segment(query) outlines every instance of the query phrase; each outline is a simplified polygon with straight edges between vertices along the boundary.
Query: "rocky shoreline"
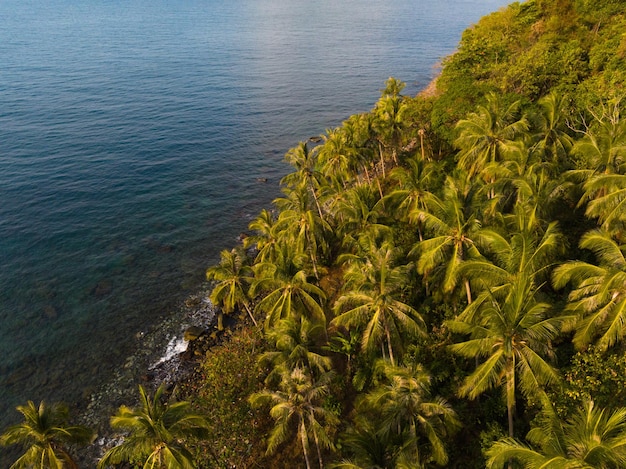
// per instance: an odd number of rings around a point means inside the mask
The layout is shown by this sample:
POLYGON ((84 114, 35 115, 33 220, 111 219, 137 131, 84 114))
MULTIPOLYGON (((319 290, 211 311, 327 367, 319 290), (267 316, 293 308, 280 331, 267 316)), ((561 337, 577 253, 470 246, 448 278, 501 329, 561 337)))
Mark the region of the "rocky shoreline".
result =
POLYGON ((116 413, 120 405, 135 406, 138 401, 138 386, 142 385, 152 392, 163 383, 174 393, 177 384, 190 377, 199 362, 198 358, 204 355, 209 348, 217 343, 219 338, 214 325, 215 309, 209 299, 210 289, 206 284, 196 293, 188 297, 175 311, 150 331, 137 333, 135 351, 115 373, 114 377, 89 396, 87 405, 78 418, 80 424, 90 427, 98 434, 93 444, 77 450, 77 461, 80 467, 94 467, 105 451, 119 442, 120 435, 115 433, 109 426, 110 417, 116 413))

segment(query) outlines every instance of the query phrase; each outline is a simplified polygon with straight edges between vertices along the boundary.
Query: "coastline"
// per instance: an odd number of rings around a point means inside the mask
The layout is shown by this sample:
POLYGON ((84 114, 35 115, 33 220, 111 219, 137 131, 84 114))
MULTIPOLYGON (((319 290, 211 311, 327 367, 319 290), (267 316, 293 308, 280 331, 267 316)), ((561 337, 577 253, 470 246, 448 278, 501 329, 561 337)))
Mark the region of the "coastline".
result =
POLYGON ((76 450, 76 459, 81 467, 93 467, 109 446, 117 441, 119 437, 109 425, 109 421, 121 405, 134 406, 138 403, 138 386, 142 385, 152 392, 161 384, 165 384, 170 391, 174 391, 177 384, 190 376, 198 362, 194 356, 186 356, 191 350, 190 343, 184 337, 186 329, 193 326, 204 330, 207 335, 214 326, 215 310, 209 299, 210 287, 208 283, 203 283, 164 319, 149 331, 137 333, 134 351, 116 371, 114 377, 100 386, 98 390, 87 397, 88 402, 84 408, 74 409, 77 415, 77 423, 87 426, 96 432, 96 440, 90 445, 76 450))

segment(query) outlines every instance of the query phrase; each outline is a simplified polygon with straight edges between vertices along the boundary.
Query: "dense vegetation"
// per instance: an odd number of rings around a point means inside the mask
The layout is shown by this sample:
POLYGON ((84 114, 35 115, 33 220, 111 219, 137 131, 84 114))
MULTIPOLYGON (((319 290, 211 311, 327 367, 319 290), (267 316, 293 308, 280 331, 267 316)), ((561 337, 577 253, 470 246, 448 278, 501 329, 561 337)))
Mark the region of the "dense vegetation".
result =
MULTIPOLYGON (((446 60, 434 94, 404 97, 402 82, 390 78, 374 108, 326 131, 319 141, 302 142, 285 155, 293 171, 281 180, 283 196, 254 220, 243 245, 222 253, 221 262, 206 273, 216 283, 211 298, 224 314, 240 313, 242 327, 207 355, 196 380, 180 391, 193 408, 171 404, 190 413, 181 429, 209 431, 209 435, 178 451, 186 457, 193 446, 198 467, 263 467, 408 468, 435 467, 626 468, 626 359, 624 355, 626 322, 626 120, 621 118, 621 99, 626 93, 626 5, 618 0, 530 0, 489 15, 464 33, 457 52, 446 60)), ((122 454, 135 463, 155 454, 140 447, 122 454)), ((134 411, 122 407, 117 422, 124 417, 132 436, 134 411)), ((143 407, 158 406, 149 400, 142 390, 143 407)), ((167 448, 166 432, 155 448, 167 448)))

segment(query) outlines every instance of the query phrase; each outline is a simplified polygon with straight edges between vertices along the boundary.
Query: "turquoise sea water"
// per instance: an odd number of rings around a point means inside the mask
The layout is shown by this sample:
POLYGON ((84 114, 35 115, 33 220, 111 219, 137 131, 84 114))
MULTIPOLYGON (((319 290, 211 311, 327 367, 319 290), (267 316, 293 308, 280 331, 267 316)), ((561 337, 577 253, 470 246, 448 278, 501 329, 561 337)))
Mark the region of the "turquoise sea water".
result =
POLYGON ((289 169, 283 162, 283 154, 298 142, 337 125, 351 114, 371 109, 389 75, 407 82, 405 93, 414 95, 434 77, 439 60, 453 51, 463 30, 485 14, 509 3, 505 0, 341 0, 183 0, 1 0, 0 15, 0 427, 19 417, 11 408, 30 399, 62 400, 80 407, 89 392, 104 383, 138 343, 136 335, 175 313, 175 306, 201 285, 206 267, 218 259, 220 250, 233 244, 252 218, 278 194, 278 181, 289 169))

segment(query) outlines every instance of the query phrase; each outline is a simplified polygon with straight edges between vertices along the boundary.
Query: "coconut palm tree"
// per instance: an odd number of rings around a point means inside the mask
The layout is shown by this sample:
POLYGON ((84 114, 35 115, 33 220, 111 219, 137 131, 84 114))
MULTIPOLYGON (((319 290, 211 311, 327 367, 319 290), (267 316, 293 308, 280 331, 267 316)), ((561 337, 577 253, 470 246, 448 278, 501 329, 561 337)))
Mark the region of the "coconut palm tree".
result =
POLYGON ((397 152, 401 146, 400 141, 405 124, 405 115, 407 111, 407 105, 405 100, 400 94, 405 84, 391 76, 385 83, 386 87, 381 93, 381 97, 376 104, 373 111, 373 126, 379 146, 380 157, 382 176, 386 177, 385 164, 385 153, 390 153, 394 164, 398 165, 397 156, 397 152))
POLYGON ((265 325, 266 331, 282 318, 293 317, 297 318, 303 316, 309 320, 324 323, 325 319, 322 303, 325 299, 325 295, 322 289, 309 281, 309 276, 302 266, 302 259, 287 246, 283 245, 277 252, 277 256, 275 262, 264 262, 258 263, 252 268, 255 272, 255 278, 250 289, 250 296, 261 298, 256 305, 256 310, 265 313, 265 325))
POLYGON ((267 385, 287 372, 291 372, 295 368, 306 369, 311 376, 318 377, 332 369, 332 363, 330 357, 320 354, 321 345, 325 340, 325 324, 312 322, 302 318, 287 317, 278 321, 266 334, 266 340, 270 343, 272 348, 259 356, 259 363, 263 366, 269 366, 271 370, 266 379, 267 385))
POLYGON ((513 461, 518 461, 525 469, 616 469, 626 466, 626 408, 606 409, 596 408, 592 401, 588 401, 571 417, 562 421, 548 402, 545 406, 538 424, 530 430, 526 438, 530 444, 526 444, 512 438, 504 438, 493 444, 487 451, 487 469, 501 469, 513 461))
POLYGON ((285 176, 281 179, 281 184, 293 189, 299 186, 304 187, 313 198, 319 215, 320 219, 324 219, 318 196, 318 188, 321 175, 317 168, 317 155, 320 147, 317 146, 310 149, 307 142, 300 142, 297 146, 291 149, 286 153, 285 158, 296 170, 296 171, 285 176))
POLYGON ((581 139, 577 140, 572 149, 572 153, 582 158, 582 163, 587 174, 626 174, 626 120, 620 118, 620 101, 612 101, 606 105, 598 112, 592 111, 593 121, 584 131, 581 139))
POLYGON ((345 191, 341 200, 339 200, 335 208, 336 215, 339 220, 338 233, 343 239, 344 246, 348 249, 358 249, 359 238, 370 236, 374 234, 386 234, 390 233, 389 227, 377 221, 381 213, 380 198, 371 184, 363 184, 350 188, 345 191))
POLYGON ((68 426, 69 411, 66 405, 58 403, 47 405, 42 400, 37 407, 33 401, 28 401, 26 405, 21 405, 16 408, 24 416, 24 421, 8 428, 0 437, 0 445, 4 446, 13 445, 21 445, 26 451, 10 467, 10 469, 30 468, 43 469, 55 469, 78 468, 68 451, 68 446, 74 444, 88 444, 95 435, 91 429, 83 426, 68 426))
POLYGON ((456 126, 458 136, 455 143, 460 150, 458 165, 467 171, 470 177, 482 174, 485 167, 490 163, 501 161, 520 150, 517 139, 528 131, 529 123, 525 117, 519 118, 520 100, 506 106, 498 94, 493 93, 486 96, 486 105, 478 106, 476 112, 472 113, 465 119, 459 121, 456 126))
POLYGON ((589 218, 597 218, 601 228, 607 231, 613 231, 618 232, 624 229, 626 225, 626 174, 594 174, 587 179, 583 185, 584 193, 581 200, 588 200, 588 202, 585 213, 589 218))
POLYGON ((437 279, 444 294, 448 294, 455 290, 460 279, 464 285, 468 303, 472 302, 470 283, 468 279, 459 277, 459 268, 464 261, 480 256, 473 237, 480 226, 480 222, 471 204, 471 188, 467 187, 458 179, 448 177, 442 198, 433 195, 428 198, 426 204, 426 209, 413 215, 423 222, 427 236, 413 247, 409 255, 417 258, 417 269, 419 273, 424 275, 428 283, 437 279))
POLYGON ((276 222, 276 218, 272 212, 264 208, 257 217, 249 223, 249 228, 254 232, 251 236, 244 238, 244 247, 247 248, 255 247, 257 251, 255 262, 272 262, 276 259, 278 248, 278 240, 275 226, 276 222))
POLYGON ((362 349, 372 352, 381 346, 384 357, 386 348, 390 361, 395 364, 394 349, 401 350, 404 335, 415 336, 424 334, 425 324, 420 314, 403 300, 403 290, 407 285, 407 265, 397 265, 397 251, 390 243, 385 242, 378 248, 372 241, 363 261, 357 257, 348 267, 344 276, 346 292, 336 300, 334 308, 337 315, 332 321, 333 325, 362 330, 362 349))
POLYGON ((120 407, 118 413, 112 417, 110 423, 113 428, 129 432, 120 444, 110 449, 104 454, 98 464, 99 469, 124 462, 140 464, 145 468, 164 469, 191 469, 196 468, 190 446, 192 438, 208 438, 208 425, 203 417, 192 412, 189 403, 184 401, 168 403, 162 402, 166 385, 161 385, 155 393, 153 398, 149 397, 145 389, 139 385, 140 407, 132 409, 124 405, 120 407))
POLYGON ((253 279, 253 272, 245 252, 242 248, 236 248, 229 251, 224 249, 221 253, 221 259, 220 263, 206 270, 206 274, 207 280, 214 280, 218 282, 213 288, 210 297, 211 301, 219 308, 217 313, 218 317, 218 330, 223 330, 223 315, 232 313, 237 307, 243 306, 256 327, 257 324, 249 305, 247 292, 249 285, 253 279))
POLYGON ((580 248, 591 250, 596 255, 597 264, 580 261, 567 262, 556 268, 553 274, 553 283, 556 288, 562 288, 570 282, 574 288, 570 293, 567 309, 580 314, 580 318, 575 324, 576 331, 573 341, 577 348, 582 349, 594 341, 599 350, 605 350, 621 341, 626 334, 626 247, 603 230, 594 230, 581 237, 580 248))
POLYGON ((408 167, 401 166, 394 168, 390 175, 390 180, 394 183, 395 189, 384 197, 381 202, 390 211, 396 214, 399 218, 417 226, 420 240, 423 240, 422 214, 427 208, 427 202, 432 197, 431 186, 435 180, 440 170, 439 165, 414 158, 407 161, 408 167))
POLYGON ((310 444, 312 440, 315 445, 320 469, 323 469, 322 448, 333 448, 333 443, 329 436, 328 429, 338 424, 338 418, 331 412, 322 406, 322 400, 328 393, 328 374, 322 376, 319 381, 314 381, 303 369, 295 368, 290 373, 285 373, 277 391, 264 390, 250 396, 249 401, 254 408, 271 404, 270 415, 276 423, 268 439, 267 454, 273 454, 282 443, 294 436, 300 440, 307 469, 311 469, 311 463, 310 444), (290 435, 295 428, 296 434, 290 435))
POLYGON ((534 150, 542 154, 543 160, 552 163, 553 174, 561 172, 573 145, 573 138, 568 134, 565 119, 566 95, 553 91, 537 101, 539 107, 538 120, 538 132, 533 136, 534 146, 534 150))
POLYGON ((328 227, 323 218, 319 217, 311 208, 310 193, 303 185, 290 190, 284 189, 285 197, 275 199, 274 203, 279 210, 279 215, 275 225, 275 233, 280 243, 294 247, 297 254, 304 254, 311 260, 311 264, 315 277, 319 279, 318 264, 319 253, 325 252, 325 241, 324 234, 328 231, 328 227))
POLYGON ((421 365, 415 363, 408 366, 395 366, 380 360, 378 368, 383 377, 382 382, 366 396, 367 403, 372 408, 375 415, 379 415, 378 428, 382 434, 396 434, 402 442, 398 457, 399 461, 412 462, 420 467, 432 461, 439 465, 444 465, 449 461, 443 440, 459 427, 460 423, 454 411, 444 399, 431 396, 430 391, 431 378, 421 365))
POLYGON ((455 333, 469 336, 469 339, 449 346, 452 351, 467 358, 484 359, 472 374, 466 377, 459 391, 459 396, 474 399, 489 389, 503 386, 507 407, 509 436, 514 437, 514 413, 518 380, 522 393, 526 396, 531 396, 539 391, 542 386, 559 382, 558 371, 546 361, 553 357, 552 340, 558 335, 565 319, 551 315, 551 304, 540 300, 538 288, 533 284, 533 279, 525 275, 519 275, 503 288, 491 291, 485 300, 479 299, 454 320, 446 321, 446 325, 455 333))

